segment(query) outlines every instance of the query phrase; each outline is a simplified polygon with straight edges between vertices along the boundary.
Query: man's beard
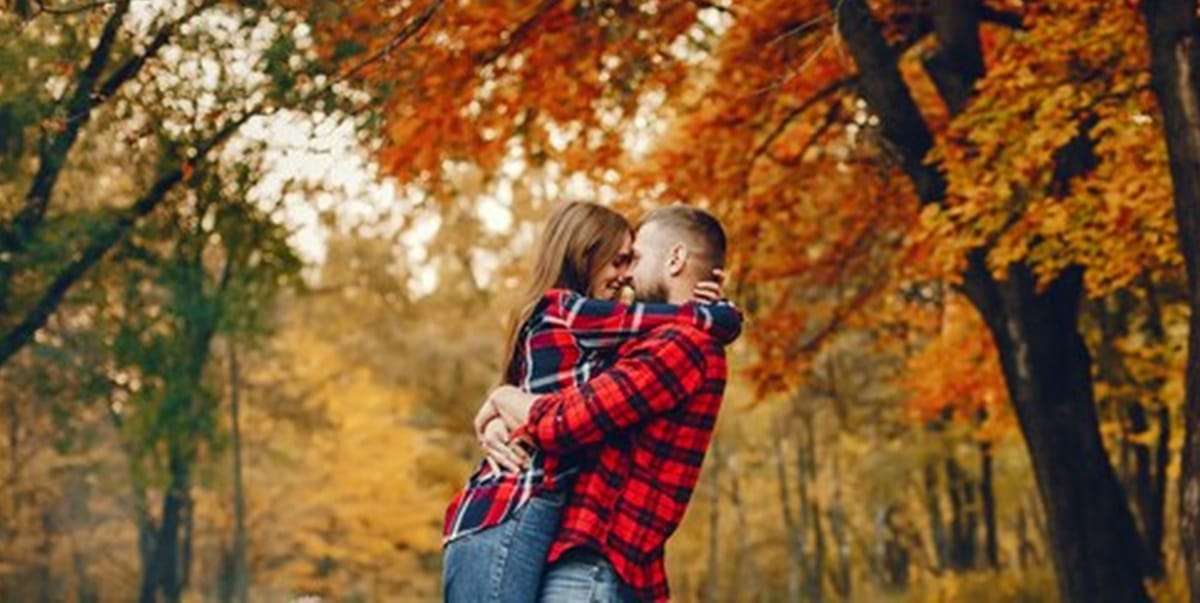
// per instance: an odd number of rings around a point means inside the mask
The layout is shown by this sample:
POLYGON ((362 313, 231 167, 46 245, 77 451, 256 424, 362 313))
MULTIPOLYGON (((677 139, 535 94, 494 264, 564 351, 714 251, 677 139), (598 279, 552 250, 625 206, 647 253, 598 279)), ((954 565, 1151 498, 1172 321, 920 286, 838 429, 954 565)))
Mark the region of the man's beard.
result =
POLYGON ((635 282, 633 286, 635 297, 638 301, 653 303, 666 303, 669 295, 665 281, 659 280, 658 282, 644 285, 635 282))

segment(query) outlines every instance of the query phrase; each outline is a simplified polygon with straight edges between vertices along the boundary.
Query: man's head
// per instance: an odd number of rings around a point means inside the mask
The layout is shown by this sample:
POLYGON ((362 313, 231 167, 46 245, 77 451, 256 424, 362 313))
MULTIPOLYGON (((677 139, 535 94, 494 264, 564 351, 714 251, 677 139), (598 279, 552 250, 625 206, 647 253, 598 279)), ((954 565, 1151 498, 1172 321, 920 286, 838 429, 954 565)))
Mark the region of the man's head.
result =
POLYGON ((647 213, 640 221, 633 246, 634 262, 630 275, 636 296, 639 300, 657 302, 683 303, 691 299, 694 286, 702 280, 712 280, 712 270, 724 267, 726 244, 725 233, 719 221, 706 211, 692 206, 672 205, 655 209, 647 213))

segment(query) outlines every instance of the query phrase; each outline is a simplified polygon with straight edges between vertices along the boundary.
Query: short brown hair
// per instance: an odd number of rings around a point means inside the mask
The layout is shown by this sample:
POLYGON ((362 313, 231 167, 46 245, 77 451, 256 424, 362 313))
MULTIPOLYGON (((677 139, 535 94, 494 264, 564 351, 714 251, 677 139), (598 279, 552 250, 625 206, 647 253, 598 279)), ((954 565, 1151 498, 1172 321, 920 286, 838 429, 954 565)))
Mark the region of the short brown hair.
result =
POLYGON ((710 275, 712 270, 724 267, 726 250, 726 234, 720 222, 710 213, 697 207, 676 204, 656 208, 646 213, 639 222, 639 228, 649 223, 653 222, 684 236, 690 252, 698 255, 700 259, 700 268, 704 276, 710 275))

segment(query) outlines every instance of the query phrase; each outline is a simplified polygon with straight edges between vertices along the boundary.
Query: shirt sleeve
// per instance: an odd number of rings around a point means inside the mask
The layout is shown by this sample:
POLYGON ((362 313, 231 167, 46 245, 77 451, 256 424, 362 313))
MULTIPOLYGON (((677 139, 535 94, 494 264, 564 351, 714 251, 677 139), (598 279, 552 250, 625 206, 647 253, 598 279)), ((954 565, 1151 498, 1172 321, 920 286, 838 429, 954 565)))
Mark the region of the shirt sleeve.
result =
POLYGON ((608 435, 628 428, 649 417, 669 412, 692 397, 704 383, 706 359, 704 347, 699 343, 697 330, 676 326, 666 326, 653 331, 618 360, 611 368, 584 384, 573 386, 558 392, 539 397, 532 405, 523 432, 541 449, 549 453, 563 454, 584 446, 602 441, 608 435))
POLYGON ((561 291, 556 294, 547 308, 546 320, 571 332, 581 349, 598 350, 614 350, 631 339, 658 327, 671 324, 692 326, 707 332, 723 344, 731 343, 741 333, 742 313, 731 302, 701 303, 689 302, 682 305, 637 302, 632 304, 588 298, 573 292, 561 291))

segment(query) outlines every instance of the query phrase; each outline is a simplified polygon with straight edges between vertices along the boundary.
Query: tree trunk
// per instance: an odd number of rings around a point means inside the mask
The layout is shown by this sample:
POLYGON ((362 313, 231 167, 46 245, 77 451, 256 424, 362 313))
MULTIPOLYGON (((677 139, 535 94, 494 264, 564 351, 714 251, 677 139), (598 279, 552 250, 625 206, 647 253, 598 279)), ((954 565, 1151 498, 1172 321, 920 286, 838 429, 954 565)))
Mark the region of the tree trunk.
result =
POLYGON ((834 482, 833 498, 829 512, 830 526, 837 552, 838 563, 834 583, 837 594, 843 600, 849 600, 851 596, 852 581, 851 570, 851 553, 848 535, 848 527, 842 497, 842 492, 840 476, 839 455, 835 445, 832 450, 832 474, 834 482))
POLYGON ((247 539, 245 523, 245 498, 242 467, 242 456, 240 430, 240 369, 234 343, 230 340, 228 346, 230 370, 230 410, 233 468, 233 477, 234 535, 231 555, 232 589, 232 602, 237 603, 248 603, 249 579, 247 559, 247 539))
POLYGON ((138 603, 154 603, 156 599, 155 592, 158 582, 158 565, 155 553, 157 529, 149 513, 144 490, 139 487, 135 487, 135 499, 138 535, 138 548, 142 577, 139 589, 138 603))
MULTIPOLYGON (((1165 525, 1166 491, 1169 479, 1167 471, 1171 456, 1170 441, 1172 432, 1170 407, 1162 396, 1162 389, 1165 384, 1165 378, 1157 377, 1145 386, 1153 395, 1154 414, 1158 427, 1150 491, 1148 497, 1148 508, 1144 516, 1144 537, 1157 562, 1160 572, 1165 572, 1164 547, 1165 525)), ((1148 275, 1143 275, 1142 281, 1146 297, 1147 307, 1144 333, 1150 345, 1166 346, 1166 335, 1156 289, 1148 275)))
POLYGON ((139 603, 154 603, 160 590, 167 603, 179 603, 185 586, 186 570, 183 565, 187 559, 186 546, 186 533, 190 503, 189 471, 180 451, 172 449, 170 462, 170 483, 162 503, 162 513, 158 529, 153 539, 152 555, 143 574, 139 603))
POLYGON ((1144 0, 1143 5, 1151 54, 1152 86, 1162 113, 1174 193, 1174 203, 1181 249, 1185 262, 1188 281, 1190 315, 1184 410, 1185 433, 1180 484, 1180 537, 1192 601, 1200 603, 1200 82, 1194 70, 1200 65, 1200 27, 1196 20, 1197 0, 1144 0))
POLYGON ((936 570, 940 571, 949 567, 948 553, 949 549, 946 533, 945 521, 942 514, 938 485, 939 481, 936 463, 931 460, 926 462, 923 472, 923 480, 926 510, 929 516, 930 530, 937 563, 936 570))
POLYGON ((1082 289, 1082 270, 1069 269, 1040 294, 1036 293, 1034 276, 1024 267, 1011 270, 1008 281, 992 285, 999 290, 1003 320, 988 321, 999 350, 1010 395, 1029 450, 1045 513, 1052 555, 1065 601, 1148 601, 1142 581, 1142 542, 1100 438, 1092 393, 1090 357, 1076 326, 1079 297, 1082 289))
MULTIPOLYGON (((812 528, 814 547, 812 553, 812 564, 808 576, 808 588, 809 600, 815 603, 823 601, 823 588, 826 554, 821 505, 816 494, 807 497, 810 509, 808 513, 808 525, 812 528)), ((811 413, 807 413, 802 417, 805 430, 804 444, 808 448, 805 455, 806 465, 804 472, 800 477, 801 482, 811 485, 815 488, 817 483, 815 416, 811 413)))
POLYGON ((83 553, 73 541, 72 562, 76 585, 76 599, 77 603, 99 603, 99 599, 98 595, 94 590, 86 570, 86 561, 83 553))
POLYGON ((1022 570, 1026 569, 1038 561, 1036 549, 1029 534, 1029 520, 1025 505, 1023 503, 1018 510, 1017 524, 1016 528, 1018 543, 1018 565, 1022 570))
MULTIPOLYGON (((1147 577, 1161 578, 1165 570, 1163 554, 1163 515, 1165 502, 1160 485, 1165 476, 1158 468, 1158 459, 1169 460, 1169 449, 1160 448, 1161 434, 1158 442, 1149 442, 1146 438, 1151 429, 1148 407, 1165 407, 1158 395, 1163 385, 1163 379, 1140 381, 1127 367, 1126 362, 1116 344, 1121 339, 1129 336, 1131 330, 1130 317, 1139 310, 1137 299, 1128 292, 1119 292, 1107 300, 1097 305, 1096 310, 1101 337, 1097 350, 1096 361, 1101 378, 1118 390, 1128 392, 1105 404, 1115 415, 1109 420, 1118 422, 1122 426, 1119 453, 1121 482, 1136 513, 1143 540, 1142 561, 1147 577)), ((1165 334, 1153 288, 1147 277, 1143 277, 1147 297, 1146 318, 1141 330, 1147 346, 1165 346, 1165 334)), ((1170 428, 1166 424, 1166 433, 1169 438, 1170 428)))
POLYGON ((35 574, 35 583, 38 594, 37 600, 43 603, 50 603, 59 599, 53 579, 53 567, 52 563, 53 549, 54 520, 50 504, 44 504, 41 514, 41 541, 37 547, 38 557, 38 564, 35 574))
MULTIPOLYGON (((1162 578, 1164 571, 1162 548, 1163 537, 1161 521, 1156 521, 1156 508, 1162 504, 1155 499, 1155 487, 1156 479, 1150 443, 1135 441, 1128 445, 1133 460, 1129 486, 1132 492, 1136 510, 1140 520, 1144 543, 1144 554, 1143 561, 1147 575, 1156 578, 1162 578)), ((1130 434, 1135 437, 1144 437, 1151 429, 1145 409, 1140 401, 1132 400, 1125 405, 1130 434)))
POLYGON ((190 493, 189 472, 186 464, 180 456, 171 461, 171 482, 163 502, 162 518, 158 540, 157 553, 161 569, 159 573, 161 591, 167 603, 179 603, 186 578, 186 535, 190 503, 190 493))
MULTIPOLYGON (((20 433, 20 416, 16 398, 9 396, 6 401, 7 447, 8 471, 5 477, 9 487, 7 491, 9 512, 8 521, 0 525, 0 536, 7 547, 12 547, 17 539, 21 512, 21 482, 19 454, 21 442, 20 433)), ((18 590, 14 579, 9 576, 0 576, 0 601, 12 600, 18 590)))
MULTIPOLYGON (((1082 292, 1082 270, 1069 268, 1041 292, 1031 271, 1021 264, 1011 267, 1005 281, 995 281, 986 265, 986 249, 970 252, 962 286, 995 338, 1007 386, 1032 460, 1039 491, 1045 504, 1053 558, 1063 600, 1074 603, 1148 601, 1139 561, 1140 538, 1100 439, 1092 394, 1089 354, 1077 328, 1078 303, 1082 292)), ((864 0, 832 0, 840 33, 858 68, 861 94, 879 120, 883 136, 895 149, 923 204, 941 203, 945 199, 946 179, 937 167, 923 162, 934 139, 898 68, 897 57, 864 0)), ((978 52, 978 1, 934 0, 935 31, 943 52, 978 52)), ((978 75, 943 62, 944 72, 933 77, 935 84, 956 77, 963 86, 937 86, 952 110, 967 104, 953 95, 968 93, 978 75)))
POLYGON ((876 539, 881 542, 880 550, 880 573, 884 586, 893 591, 899 592, 905 589, 908 584, 911 556, 901 528, 896 521, 897 510, 895 506, 890 506, 882 510, 876 523, 876 539))
POLYGON ((720 569, 722 565, 720 555, 720 470, 723 460, 721 456, 720 441, 714 437, 711 448, 713 461, 710 485, 709 547, 708 574, 701 600, 708 602, 715 602, 718 598, 720 581, 719 577, 720 569))
POLYGON ((94 525, 94 520, 89 510, 89 501, 91 497, 91 488, 87 480, 89 470, 70 471, 65 492, 64 508, 65 526, 65 535, 70 546, 72 567, 74 578, 76 599, 77 603, 98 603, 99 597, 88 575, 87 568, 88 559, 85 551, 81 550, 75 537, 78 528, 94 525))
POLYGON ((950 566, 954 571, 964 571, 972 568, 974 564, 977 524, 974 507, 974 485, 951 454, 945 461, 945 470, 947 481, 947 491, 951 503, 950 566))
POLYGON ((803 561, 802 546, 800 542, 801 535, 794 516, 790 499, 791 491, 789 487, 781 435, 776 433, 774 439, 775 464, 777 481, 779 488, 780 505, 788 551, 789 564, 788 569, 788 601, 799 601, 803 570, 803 561))
POLYGON ((994 570, 999 569, 997 514, 995 494, 992 443, 982 441, 979 445, 980 461, 980 474, 979 493, 982 503, 985 537, 984 549, 988 567, 994 570))
POLYGON ((737 530, 737 556, 735 564, 735 575, 745 579, 739 580, 738 585, 735 589, 735 597, 740 593, 757 593, 753 599, 762 600, 767 594, 761 583, 759 571, 749 544, 749 537, 750 531, 747 524, 745 506, 740 486, 741 482, 736 465, 731 463, 730 471, 731 491, 731 501, 735 515, 737 530))

